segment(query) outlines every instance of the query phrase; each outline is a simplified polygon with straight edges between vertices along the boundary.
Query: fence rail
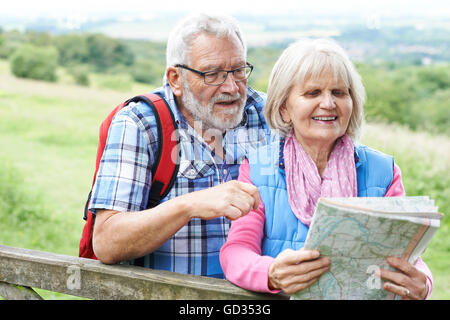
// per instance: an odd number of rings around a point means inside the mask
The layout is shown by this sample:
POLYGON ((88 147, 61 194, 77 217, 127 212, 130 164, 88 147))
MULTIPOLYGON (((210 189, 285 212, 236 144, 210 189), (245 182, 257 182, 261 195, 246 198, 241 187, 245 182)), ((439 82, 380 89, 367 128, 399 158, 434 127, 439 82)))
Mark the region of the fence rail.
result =
POLYGON ((12 247, 0 245, 0 295, 7 299, 42 299, 32 288, 37 288, 92 299, 168 299, 219 300, 238 299, 286 299, 284 295, 274 295, 251 292, 238 287, 225 280, 170 272, 125 265, 105 265, 98 261, 53 253, 12 247))

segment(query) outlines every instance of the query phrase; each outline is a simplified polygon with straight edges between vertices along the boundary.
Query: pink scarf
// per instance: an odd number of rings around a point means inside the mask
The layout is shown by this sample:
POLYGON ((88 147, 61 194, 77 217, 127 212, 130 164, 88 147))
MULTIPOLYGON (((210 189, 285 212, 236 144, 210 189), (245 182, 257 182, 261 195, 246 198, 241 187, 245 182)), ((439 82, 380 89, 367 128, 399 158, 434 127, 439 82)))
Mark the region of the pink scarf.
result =
POLYGON ((303 223, 309 226, 319 197, 357 197, 357 187, 356 172, 354 158, 354 146, 351 138, 346 135, 338 138, 331 153, 326 167, 323 172, 322 177, 319 174, 316 165, 297 140, 293 132, 286 137, 284 149, 284 157, 287 187, 289 203, 296 217, 303 223))

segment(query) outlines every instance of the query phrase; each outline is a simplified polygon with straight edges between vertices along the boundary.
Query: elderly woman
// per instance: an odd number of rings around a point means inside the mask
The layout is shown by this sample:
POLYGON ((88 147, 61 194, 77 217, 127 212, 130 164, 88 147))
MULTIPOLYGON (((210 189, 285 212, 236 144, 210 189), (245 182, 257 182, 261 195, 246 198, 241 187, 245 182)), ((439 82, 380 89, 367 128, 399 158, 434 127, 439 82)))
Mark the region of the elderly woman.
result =
MULTIPOLYGON (((307 250, 303 247, 315 207, 319 197, 385 197, 405 195, 400 170, 391 157, 356 143, 361 131, 365 91, 359 75, 343 49, 330 39, 298 41, 285 50, 275 65, 270 78, 265 113, 266 120, 271 129, 279 131, 281 138, 278 142, 263 146, 254 152, 241 164, 238 180, 257 185, 261 198, 259 206, 240 219, 232 222, 227 241, 220 251, 221 265, 228 280, 237 285, 253 291, 277 293, 281 291, 291 294, 308 287, 330 268, 329 258, 320 256, 318 250, 307 250), (277 154, 277 163, 265 161, 267 155, 277 154)), ((421 258, 415 265, 391 256, 386 262, 397 271, 381 270, 380 275, 385 281, 383 288, 406 299, 424 299, 430 295, 432 286, 432 274, 421 258)))

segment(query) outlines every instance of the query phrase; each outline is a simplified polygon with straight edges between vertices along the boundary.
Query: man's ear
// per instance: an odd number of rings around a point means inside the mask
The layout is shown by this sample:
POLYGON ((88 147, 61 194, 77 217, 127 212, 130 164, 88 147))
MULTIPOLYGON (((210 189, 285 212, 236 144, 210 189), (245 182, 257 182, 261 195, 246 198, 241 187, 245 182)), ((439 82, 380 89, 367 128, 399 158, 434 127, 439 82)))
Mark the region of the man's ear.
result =
POLYGON ((174 67, 168 67, 166 71, 166 77, 174 95, 179 97, 182 96, 182 87, 183 89, 182 81, 183 81, 180 70, 178 68, 174 67))

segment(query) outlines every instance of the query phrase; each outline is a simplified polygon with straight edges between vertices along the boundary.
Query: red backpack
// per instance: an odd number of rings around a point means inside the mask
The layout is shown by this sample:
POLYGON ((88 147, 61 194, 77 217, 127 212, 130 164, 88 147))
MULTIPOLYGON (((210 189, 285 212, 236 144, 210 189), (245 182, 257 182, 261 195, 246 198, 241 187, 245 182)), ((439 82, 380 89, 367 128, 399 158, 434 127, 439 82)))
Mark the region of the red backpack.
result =
MULTIPOLYGON (((144 102, 151 107, 156 119, 158 135, 158 151, 155 157, 155 161, 152 169, 152 185, 149 193, 148 208, 158 205, 161 199, 165 197, 173 185, 179 168, 178 161, 179 154, 178 145, 179 139, 176 131, 177 127, 172 111, 163 98, 156 94, 151 93, 134 97, 117 106, 107 117, 102 123, 100 127, 99 138, 96 161, 96 167, 92 186, 94 185, 100 163, 106 143, 109 128, 113 118, 124 106, 131 102, 144 102)), ((85 258, 97 259, 94 253, 92 244, 93 224, 93 215, 88 209, 92 191, 92 187, 85 206, 83 219, 86 220, 79 246, 79 256, 85 258)))

